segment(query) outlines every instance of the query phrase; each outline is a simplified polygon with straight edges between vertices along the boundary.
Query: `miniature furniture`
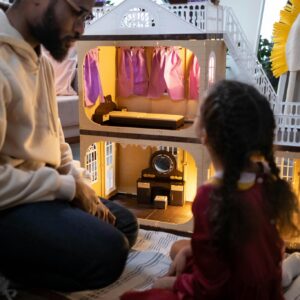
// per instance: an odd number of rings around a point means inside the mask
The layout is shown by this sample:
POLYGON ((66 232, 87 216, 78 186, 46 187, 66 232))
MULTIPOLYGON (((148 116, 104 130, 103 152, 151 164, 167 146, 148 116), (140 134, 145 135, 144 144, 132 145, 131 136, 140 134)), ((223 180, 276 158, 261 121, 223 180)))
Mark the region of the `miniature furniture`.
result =
POLYGON ((104 97, 105 101, 104 103, 100 103, 95 112, 92 116, 93 121, 102 125, 128 126, 131 127, 154 128, 176 129, 184 125, 184 116, 180 115, 163 114, 145 113, 129 111, 125 108, 118 108, 116 104, 112 100, 110 95, 104 97))
POLYGON ((141 178, 138 179, 137 184, 137 202, 143 204, 153 204, 159 208, 165 208, 167 204, 171 205, 180 206, 184 205, 184 186, 183 173, 176 168, 176 159, 170 152, 162 150, 154 153, 151 157, 149 167, 143 170, 141 178))

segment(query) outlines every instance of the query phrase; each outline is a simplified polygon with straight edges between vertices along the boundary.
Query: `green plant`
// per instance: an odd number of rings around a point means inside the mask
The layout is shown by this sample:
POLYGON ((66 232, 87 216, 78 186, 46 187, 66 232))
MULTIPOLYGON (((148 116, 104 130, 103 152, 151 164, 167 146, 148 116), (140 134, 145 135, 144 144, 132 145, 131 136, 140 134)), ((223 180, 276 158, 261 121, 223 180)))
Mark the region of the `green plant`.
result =
POLYGON ((262 66, 272 85, 275 90, 277 90, 278 84, 279 79, 274 77, 272 72, 271 65, 270 57, 273 46, 273 42, 270 42, 268 39, 260 37, 257 56, 259 61, 262 65, 262 66))

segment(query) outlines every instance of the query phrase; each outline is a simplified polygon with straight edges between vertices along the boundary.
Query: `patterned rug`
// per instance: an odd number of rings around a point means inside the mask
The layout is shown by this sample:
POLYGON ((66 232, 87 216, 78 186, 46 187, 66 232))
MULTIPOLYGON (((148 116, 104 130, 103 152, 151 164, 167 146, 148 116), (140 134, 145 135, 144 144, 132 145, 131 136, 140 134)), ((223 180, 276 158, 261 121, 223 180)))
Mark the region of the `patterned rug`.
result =
POLYGON ((168 270, 171 261, 168 254, 171 246, 176 240, 183 239, 184 237, 169 233, 156 231, 151 231, 140 229, 137 242, 129 255, 125 269, 119 280, 105 288, 97 290, 88 291, 64 294, 65 297, 71 300, 117 300, 121 294, 131 289, 140 290, 146 289, 150 287, 155 279, 164 275, 168 270))
MULTIPOLYGON (((171 261, 168 254, 171 246, 177 240, 185 238, 176 234, 169 233, 158 231, 146 230, 140 229, 138 240, 128 258, 125 270, 119 280, 105 288, 97 290, 64 294, 64 297, 70 300, 116 300, 126 291, 134 289, 137 290, 143 290, 151 287, 155 279, 166 274, 170 265, 171 261)), ((300 300, 300 270, 294 270, 294 275, 289 286, 284 289, 285 293, 285 300, 300 300)), ((288 258, 286 258, 284 264, 285 267, 283 273, 287 271, 289 272, 296 267, 295 263, 290 264, 289 266, 285 264, 288 258)), ((299 259, 296 263, 300 263, 299 259)))
MULTIPOLYGON (((10 297, 0 294, 0 300, 4 299, 23 300, 113 300, 117 300, 121 294, 131 289, 142 290, 150 287, 155 279, 165 274, 168 270, 171 261, 168 254, 171 246, 174 242, 185 237, 175 234, 152 230, 146 230, 140 229, 137 242, 133 249, 129 255, 125 269, 120 279, 107 287, 102 289, 72 293, 59 293, 52 291, 39 290, 19 291, 15 298, 10 292, 10 297)), ((300 253, 295 252, 293 255, 287 255, 283 264, 283 277, 287 271, 290 278, 290 282, 284 290, 285 300, 300 300, 300 253)), ((3 277, 3 281, 0 280, 0 287, 7 281, 3 277)))

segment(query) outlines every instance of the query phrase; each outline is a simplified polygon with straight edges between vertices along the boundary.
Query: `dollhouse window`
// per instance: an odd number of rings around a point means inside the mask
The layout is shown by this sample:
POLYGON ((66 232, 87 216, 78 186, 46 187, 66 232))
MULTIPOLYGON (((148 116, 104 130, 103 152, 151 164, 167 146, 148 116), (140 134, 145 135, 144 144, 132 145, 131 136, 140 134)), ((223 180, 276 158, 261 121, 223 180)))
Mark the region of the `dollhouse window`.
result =
POLYGON ((105 172, 106 176, 105 185, 105 192, 107 196, 110 193, 115 190, 115 171, 114 173, 115 167, 115 144, 111 142, 105 142, 105 172))
POLYGON ((278 158, 277 156, 276 161, 276 163, 278 167, 280 170, 280 174, 281 178, 291 183, 293 180, 294 164, 294 160, 289 158, 278 158))
POLYGON ((87 170, 90 174, 92 183, 94 183, 98 181, 98 169, 97 149, 96 144, 92 144, 88 149, 86 155, 86 168, 87 170))
POLYGON ((211 52, 209 59, 208 70, 208 87, 211 87, 215 82, 216 65, 216 57, 214 52, 211 52))
POLYGON ((152 15, 144 9, 142 8, 131 8, 127 14, 123 16, 123 18, 121 22, 121 27, 124 28, 145 28, 154 27, 156 26, 155 21, 152 15))
POLYGON ((160 150, 164 150, 170 152, 176 159, 177 161, 178 151, 177 147, 167 146, 158 146, 157 149, 160 150))

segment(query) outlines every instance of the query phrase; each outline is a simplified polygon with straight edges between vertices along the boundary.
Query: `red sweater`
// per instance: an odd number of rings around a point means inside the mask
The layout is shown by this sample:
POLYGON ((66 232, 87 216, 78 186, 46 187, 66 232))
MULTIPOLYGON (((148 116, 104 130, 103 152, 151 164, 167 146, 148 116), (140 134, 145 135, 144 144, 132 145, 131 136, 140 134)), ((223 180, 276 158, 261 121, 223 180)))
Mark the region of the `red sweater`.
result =
POLYGON ((121 300, 127 300, 131 299, 138 300, 146 300, 150 299, 161 300, 179 299, 220 300, 284 300, 281 285, 281 267, 283 243, 279 236, 275 227, 268 216, 266 206, 266 199, 264 199, 262 190, 263 184, 256 182, 249 188, 239 191, 242 201, 248 202, 257 225, 257 229, 253 236, 246 243, 237 248, 234 254, 234 260, 230 265, 221 257, 217 253, 211 242, 211 231, 208 219, 209 196, 214 188, 214 184, 206 184, 199 188, 193 205, 194 225, 194 232, 192 238, 192 243, 193 257, 188 264, 185 271, 182 275, 178 276, 172 291, 164 291, 156 289, 138 293, 134 292, 129 293, 121 300))

